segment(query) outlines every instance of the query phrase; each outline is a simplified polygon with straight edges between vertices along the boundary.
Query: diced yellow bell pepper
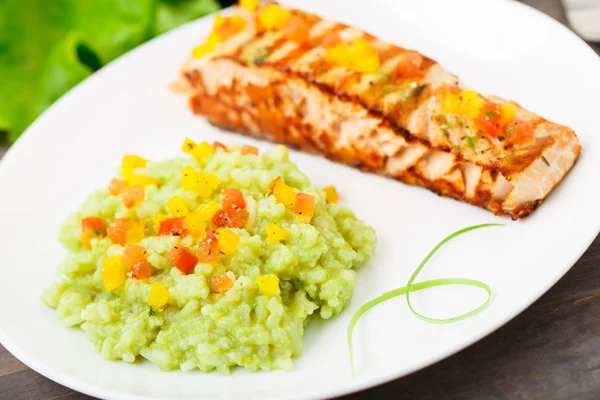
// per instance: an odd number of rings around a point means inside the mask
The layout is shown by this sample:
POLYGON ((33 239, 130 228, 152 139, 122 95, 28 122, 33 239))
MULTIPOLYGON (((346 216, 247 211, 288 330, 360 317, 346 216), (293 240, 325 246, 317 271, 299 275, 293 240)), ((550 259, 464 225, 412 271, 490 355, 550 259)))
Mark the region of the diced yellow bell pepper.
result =
POLYGON ((223 15, 219 14, 215 14, 215 16, 213 22, 212 29, 215 30, 219 28, 221 26, 225 24, 226 19, 223 15))
POLYGON ((183 152, 191 155, 193 150, 197 145, 194 141, 188 138, 186 138, 181 148, 181 149, 183 152))
POLYGON ((332 62, 357 72, 371 74, 375 73, 379 70, 380 64, 379 54, 373 45, 365 39, 358 37, 351 43, 345 43, 328 49, 327 55, 327 59, 332 62))
POLYGON ((212 218, 219 208, 218 204, 211 202, 202 206, 197 210, 186 215, 183 223, 185 227, 192 236, 197 237, 202 237, 205 235, 207 226, 211 222, 212 218))
POLYGON ((201 237, 205 235, 206 231, 206 226, 208 221, 206 219, 199 211, 195 211, 186 215, 183 223, 185 227, 190 234, 195 237, 201 237))
POLYGON ((159 227, 161 222, 168 218, 167 216, 159 212, 157 213, 156 213, 152 216, 152 220, 155 226, 158 227, 159 227))
POLYGON ((216 47, 222 40, 221 36, 213 31, 206 40, 205 42, 196 47, 192 51, 192 56, 196 58, 200 58, 214 51, 216 47))
POLYGON ((126 244, 135 244, 140 242, 145 236, 144 232, 145 228, 145 227, 144 223, 140 222, 136 222, 132 227, 127 230, 126 235, 126 244))
POLYGON ((182 169, 181 187, 185 190, 191 191, 195 191, 197 182, 197 171, 192 166, 187 166, 182 169))
POLYGON ((224 228, 220 228, 217 230, 218 240, 218 245, 221 252, 227 255, 233 255, 237 250, 238 246, 240 242, 240 237, 234 232, 228 229, 224 228))
POLYGON ((442 112, 446 114, 454 114, 458 113, 459 109, 459 98, 457 94, 452 92, 447 92, 443 97, 441 105, 442 112))
POLYGON ((102 269, 100 276, 103 282, 104 287, 106 291, 111 291, 115 289, 121 288, 124 284, 126 280, 126 270, 124 264, 123 264, 121 255, 111 257, 102 259, 102 269))
POLYGON ((138 185, 143 187, 151 185, 157 185, 157 180, 153 177, 137 175, 135 173, 136 168, 145 168, 147 164, 148 160, 142 158, 136 155, 124 155, 122 163, 122 169, 123 175, 128 186, 134 186, 138 185))
POLYGON ((479 114, 481 109, 485 104, 485 100, 478 95, 477 92, 471 90, 462 91, 459 95, 459 113, 464 115, 471 119, 475 119, 479 114))
POLYGON ((212 145, 205 141, 203 141, 203 142, 197 145, 192 149, 191 153, 194 158, 199 162, 212 155, 215 153, 215 149, 212 145))
POLYGON ((187 166, 182 170, 181 187, 185 190, 193 191, 200 197, 208 198, 212 195, 213 191, 217 189, 220 183, 219 177, 213 174, 196 171, 193 167, 187 166))
POLYGON ((276 4, 270 4, 263 8, 258 15, 259 20, 262 26, 268 31, 278 31, 284 28, 287 24, 292 18, 291 12, 282 8, 276 4))
POLYGON ((267 237, 267 241, 272 244, 276 244, 286 240, 289 238, 289 233, 284 229, 280 227, 276 224, 272 222, 269 222, 266 227, 267 237))
POLYGON ((501 113, 504 120, 508 122, 511 121, 514 117, 516 113, 516 108, 514 104, 510 102, 506 102, 501 105, 501 113))
POLYGON ((159 311, 163 310, 171 298, 170 292, 166 287, 159 283, 152 283, 150 291, 148 297, 147 302, 154 311, 159 311))
POLYGON ((244 8, 245 8, 251 12, 253 12, 258 8, 259 0, 239 0, 239 5, 244 8))
POLYGON ((275 275, 268 275, 264 276, 257 276, 257 283, 259 291, 263 294, 272 296, 276 295, 280 293, 279 282, 279 278, 275 275))
POLYGON ((181 217, 187 215, 189 211, 184 200, 181 196, 177 195, 167 201, 167 206, 169 210, 174 217, 181 217))
POLYGON ((339 201, 339 196, 334 186, 330 185, 322 189, 325 194, 326 198, 326 202, 330 204, 335 204, 339 201))
POLYGON ((296 197, 296 193, 294 189, 283 182, 280 176, 275 182, 273 186, 273 194, 276 200, 280 203, 284 204, 285 207, 293 209, 295 205, 296 197))

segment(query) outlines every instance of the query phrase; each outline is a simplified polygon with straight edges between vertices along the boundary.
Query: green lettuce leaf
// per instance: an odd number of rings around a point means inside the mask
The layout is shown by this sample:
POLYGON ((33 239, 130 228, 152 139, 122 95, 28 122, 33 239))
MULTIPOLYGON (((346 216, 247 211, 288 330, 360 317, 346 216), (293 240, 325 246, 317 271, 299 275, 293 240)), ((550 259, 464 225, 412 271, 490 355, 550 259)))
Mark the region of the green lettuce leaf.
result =
POLYGON ((37 116, 67 91, 95 71, 119 56, 149 39, 174 27, 218 9, 220 5, 212 0, 20 0, 0 0, 0 131, 8 131, 8 139, 13 142, 37 116))

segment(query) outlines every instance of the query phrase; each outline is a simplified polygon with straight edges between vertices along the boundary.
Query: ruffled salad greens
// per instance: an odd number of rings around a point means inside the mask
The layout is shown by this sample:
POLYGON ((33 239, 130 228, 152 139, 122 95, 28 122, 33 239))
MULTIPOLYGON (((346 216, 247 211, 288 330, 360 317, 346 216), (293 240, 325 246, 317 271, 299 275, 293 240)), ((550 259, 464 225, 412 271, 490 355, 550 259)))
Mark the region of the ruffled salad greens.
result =
POLYGON ((11 142, 17 139, 33 120, 64 93, 98 69, 129 50, 152 38, 177 26, 219 9, 221 5, 215 0, 10 0, 0 2, 0 140, 4 135, 11 142))

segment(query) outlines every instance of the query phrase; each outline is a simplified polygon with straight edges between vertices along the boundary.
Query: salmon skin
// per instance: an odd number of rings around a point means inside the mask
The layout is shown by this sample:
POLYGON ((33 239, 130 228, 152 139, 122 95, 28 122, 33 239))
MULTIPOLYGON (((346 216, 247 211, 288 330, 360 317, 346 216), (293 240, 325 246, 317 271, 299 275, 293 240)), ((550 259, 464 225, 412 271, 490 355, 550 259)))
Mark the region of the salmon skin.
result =
POLYGON ((301 25, 308 33, 302 41, 289 39, 289 29, 267 30, 261 26, 260 13, 272 5, 262 4, 254 13, 240 7, 235 13, 245 21, 242 29, 221 39, 208 54, 190 57, 183 65, 179 86, 187 93, 192 111, 207 118, 212 123, 244 134, 280 143, 407 183, 425 187, 441 195, 450 197, 517 219, 529 215, 565 176, 579 157, 581 147, 574 131, 568 127, 551 122, 513 103, 494 96, 487 97, 467 89, 459 79, 432 60, 416 52, 382 41, 363 31, 298 10, 283 10, 291 15, 295 25, 301 25), (363 38, 377 53, 379 63, 376 72, 361 72, 331 59, 331 51, 354 42, 363 38))

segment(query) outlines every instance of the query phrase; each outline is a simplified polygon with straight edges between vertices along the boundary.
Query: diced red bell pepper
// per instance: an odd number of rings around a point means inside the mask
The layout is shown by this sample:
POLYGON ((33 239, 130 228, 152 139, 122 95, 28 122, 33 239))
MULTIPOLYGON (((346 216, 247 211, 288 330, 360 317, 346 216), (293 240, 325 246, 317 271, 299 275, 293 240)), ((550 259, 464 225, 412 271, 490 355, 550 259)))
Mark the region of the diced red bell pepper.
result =
POLYGON ((82 232, 84 232, 88 229, 94 230, 96 234, 101 235, 103 235, 105 231, 105 228, 103 219, 94 217, 90 217, 86 218, 84 218, 81 222, 82 232))
POLYGON ((229 151, 227 147, 227 146, 222 143, 218 141, 214 141, 216 142, 213 142, 213 146, 215 149, 219 149, 219 148, 226 152, 228 152, 229 151))
POLYGON ((195 266, 198 262, 198 258, 191 253, 187 248, 183 247, 175 247, 168 252, 167 257, 173 264, 175 267, 185 274, 189 274, 194 271, 195 266))
POLYGON ((184 221, 185 217, 180 217, 178 218, 172 218, 166 219, 160 222, 160 225, 158 231, 158 236, 162 236, 166 235, 177 236, 185 237, 188 233, 184 226, 184 221))
POLYGON ((233 228, 243 228, 245 224, 248 219, 249 215, 248 211, 244 209, 237 209, 233 207, 230 207, 225 210, 221 209, 216 212, 213 217, 213 222, 216 227, 220 228, 224 227, 233 228))
POLYGON ((502 130, 504 122, 501 114, 501 110, 499 105, 491 102, 487 102, 481 109, 479 115, 475 118, 474 122, 477 127, 485 134, 491 137, 496 138, 502 130))
POLYGON ((225 292, 233 287, 233 282, 231 278, 227 275, 223 274, 218 276, 211 278, 210 282, 212 288, 214 292, 220 293, 225 292))
POLYGON ((309 40, 309 32, 310 28, 307 22, 303 18, 299 17, 295 17, 284 27, 283 31, 284 37, 288 40, 293 41, 301 45, 305 43, 309 40))
POLYGON ((143 246, 132 244, 130 244, 125 247, 122 257, 122 262, 127 265, 130 266, 134 265, 138 261, 146 259, 147 251, 143 246))
POLYGON ((253 146, 247 145, 243 145, 240 150, 241 154, 244 155, 250 155, 248 154, 258 155, 259 152, 257 148, 253 146))

